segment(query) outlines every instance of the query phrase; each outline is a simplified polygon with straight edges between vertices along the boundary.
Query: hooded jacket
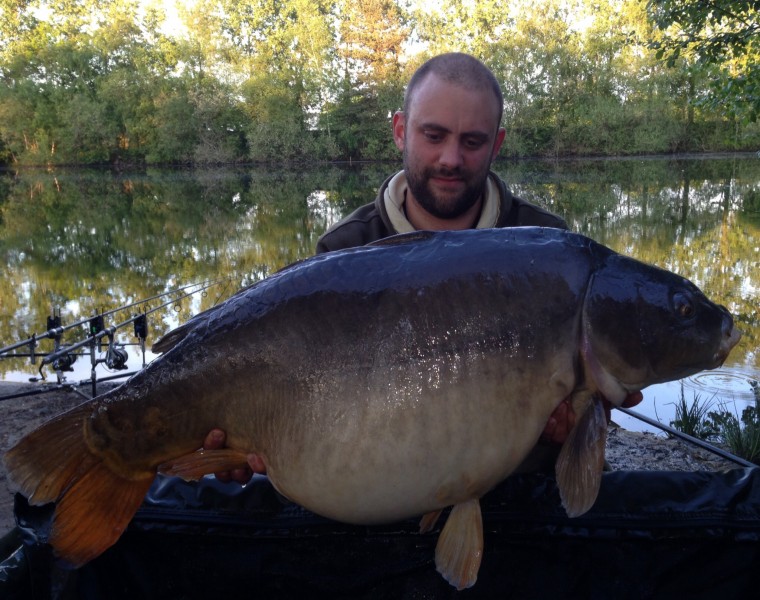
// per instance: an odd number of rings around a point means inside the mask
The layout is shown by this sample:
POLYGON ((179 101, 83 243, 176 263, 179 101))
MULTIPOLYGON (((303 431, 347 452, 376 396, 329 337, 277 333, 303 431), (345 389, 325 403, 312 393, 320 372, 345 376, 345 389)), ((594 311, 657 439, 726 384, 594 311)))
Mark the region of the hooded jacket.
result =
MULTIPOLYGON (((396 234, 414 231, 414 227, 406 219, 402 207, 406 182, 402 171, 386 179, 383 183, 374 202, 358 208, 352 213, 329 228, 317 241, 316 254, 364 245, 396 234)), ((567 229, 567 223, 561 218, 512 194, 503 180, 494 173, 489 172, 483 209, 476 228, 488 227, 539 226, 567 229)))

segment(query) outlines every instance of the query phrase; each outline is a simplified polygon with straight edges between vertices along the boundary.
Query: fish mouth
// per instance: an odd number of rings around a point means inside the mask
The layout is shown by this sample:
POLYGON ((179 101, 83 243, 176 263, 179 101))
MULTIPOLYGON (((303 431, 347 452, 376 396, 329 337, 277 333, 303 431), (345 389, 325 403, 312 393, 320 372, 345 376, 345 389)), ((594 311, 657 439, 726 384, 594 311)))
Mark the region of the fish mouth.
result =
POLYGON ((715 368, 719 367, 724 363, 730 352, 738 343, 742 336, 741 332, 733 326, 732 321, 725 321, 723 329, 723 336, 720 342, 718 349, 713 357, 713 361, 714 365, 710 368, 715 368))

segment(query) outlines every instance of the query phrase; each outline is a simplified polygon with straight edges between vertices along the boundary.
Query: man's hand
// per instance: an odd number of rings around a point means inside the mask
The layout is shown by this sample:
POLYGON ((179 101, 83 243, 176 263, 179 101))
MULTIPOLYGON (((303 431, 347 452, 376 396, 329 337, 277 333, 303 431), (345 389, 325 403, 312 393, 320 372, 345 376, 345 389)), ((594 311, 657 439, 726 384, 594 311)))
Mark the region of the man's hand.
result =
MULTIPOLYGON (((643 395, 641 391, 637 391, 630 394, 626 397, 621 406, 623 408, 631 408, 639 404, 643 399, 643 395)), ((611 411, 611 407, 609 403, 605 401, 604 404, 606 414, 608 422, 610 421, 611 411)))
MULTIPOLYGON (((224 471, 215 473, 215 477, 223 482, 234 481, 243 485, 249 482, 254 473, 266 474, 266 467, 261 457, 255 454, 249 454, 247 458, 249 464, 248 468, 237 469, 230 471, 224 471)), ((213 429, 207 434, 202 447, 207 450, 213 450, 225 447, 226 439, 226 433, 220 429, 213 429)))
POLYGON ((559 406, 554 411, 548 420, 540 439, 541 442, 546 443, 560 445, 564 443, 575 424, 575 414, 571 405, 569 397, 561 402, 559 406))
MULTIPOLYGON (((541 442, 560 445, 565 442, 571 430, 575 425, 576 417, 568 397, 557 407, 550 417, 540 438, 541 442)), ((641 402, 643 398, 643 394, 639 391, 631 393, 622 404, 623 407, 628 408, 635 406, 641 402)), ((603 402, 607 420, 610 421, 611 405, 606 400, 603 402)))

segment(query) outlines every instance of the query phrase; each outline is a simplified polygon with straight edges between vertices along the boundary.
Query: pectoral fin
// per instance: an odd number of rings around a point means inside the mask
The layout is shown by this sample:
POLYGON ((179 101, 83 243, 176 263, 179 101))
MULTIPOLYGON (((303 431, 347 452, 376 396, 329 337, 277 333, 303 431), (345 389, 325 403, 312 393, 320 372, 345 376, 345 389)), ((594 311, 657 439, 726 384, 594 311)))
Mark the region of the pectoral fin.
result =
POLYGON ((190 454, 184 455, 162 464, 158 468, 158 472, 171 476, 177 476, 187 480, 197 480, 205 475, 217 472, 248 467, 247 454, 242 451, 228 448, 213 450, 199 450, 190 454))
POLYGON ((443 510, 438 510, 427 513, 421 518, 420 523, 420 533, 422 534, 430 532, 435 526, 443 510))
POLYGON ((482 557, 483 547, 483 536, 482 519, 479 499, 476 498, 454 506, 440 535, 436 548, 435 554, 436 568, 446 581, 459 590, 470 587, 475 584, 482 557))
POLYGON ((588 511, 596 500, 601 482, 601 477, 604 465, 604 456, 607 432, 607 420, 601 398, 595 396, 572 430, 562 448, 556 463, 556 474, 562 503, 569 517, 576 517, 588 511))

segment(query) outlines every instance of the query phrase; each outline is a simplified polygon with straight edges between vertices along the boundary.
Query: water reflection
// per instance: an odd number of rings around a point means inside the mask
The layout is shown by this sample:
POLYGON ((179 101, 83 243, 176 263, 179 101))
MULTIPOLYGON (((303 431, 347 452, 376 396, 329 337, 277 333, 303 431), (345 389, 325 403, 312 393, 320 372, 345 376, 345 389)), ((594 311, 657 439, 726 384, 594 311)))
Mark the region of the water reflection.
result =
MULTIPOLYGON (((258 168, 193 172, 161 171, 122 175, 93 171, 28 171, 0 178, 0 347, 45 330, 46 318, 58 308, 65 323, 191 283, 229 276, 229 284, 157 312, 150 324, 150 342, 190 316, 282 266, 312 254, 318 237, 328 226, 358 206, 372 200, 382 180, 400 166, 394 164, 285 169, 258 168)), ((760 292, 760 161, 752 155, 711 158, 556 161, 498 163, 495 168, 518 194, 564 216, 572 228, 624 253, 680 273, 700 286, 710 298, 728 306, 745 336, 727 364, 730 373, 748 373, 753 377, 760 371, 758 299, 760 292)), ((28 376, 37 369, 15 360, 0 362, 0 374, 10 377, 28 376)))

